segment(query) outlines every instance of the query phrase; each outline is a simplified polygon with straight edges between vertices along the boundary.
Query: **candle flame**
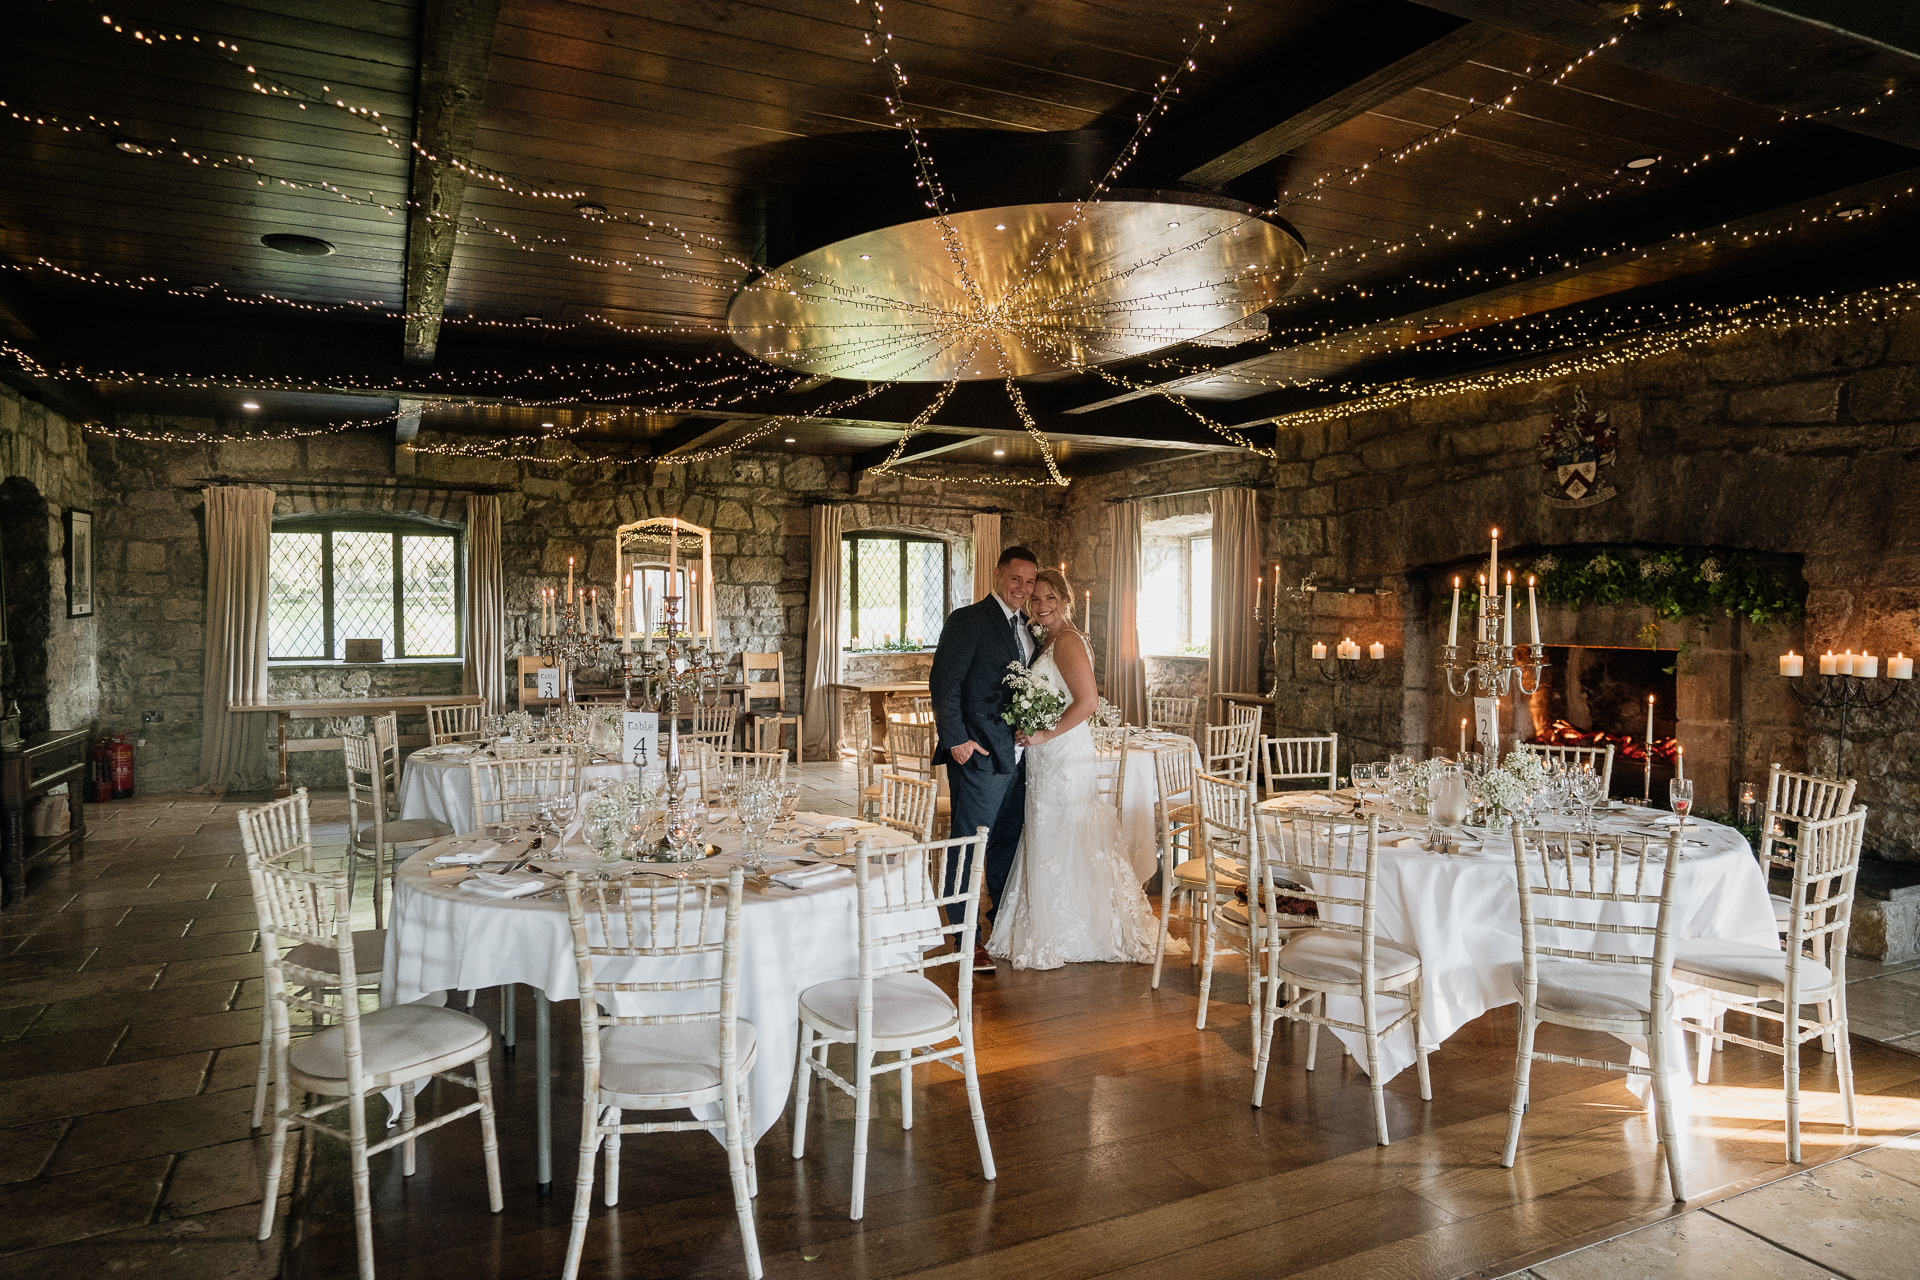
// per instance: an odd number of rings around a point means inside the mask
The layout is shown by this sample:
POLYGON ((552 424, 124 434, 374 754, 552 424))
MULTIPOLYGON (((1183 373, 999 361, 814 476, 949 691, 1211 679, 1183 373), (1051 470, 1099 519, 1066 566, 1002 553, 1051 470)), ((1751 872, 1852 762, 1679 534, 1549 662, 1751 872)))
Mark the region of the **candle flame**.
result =
POLYGON ((1496 539, 1499 537, 1499 529, 1496 527, 1492 529, 1492 537, 1496 539))
POLYGON ((1536 579, 1534 575, 1529 575, 1528 582, 1529 587, 1532 588, 1536 583, 1536 579))

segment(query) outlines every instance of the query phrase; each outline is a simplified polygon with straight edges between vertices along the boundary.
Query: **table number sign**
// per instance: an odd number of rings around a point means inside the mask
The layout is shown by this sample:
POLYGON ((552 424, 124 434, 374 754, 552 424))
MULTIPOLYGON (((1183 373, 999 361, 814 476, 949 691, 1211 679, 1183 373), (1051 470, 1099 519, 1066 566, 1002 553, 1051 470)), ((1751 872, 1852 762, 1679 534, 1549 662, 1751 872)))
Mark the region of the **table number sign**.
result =
POLYGON ((561 673, 559 667, 549 667, 538 670, 537 675, 536 697, 543 699, 557 699, 561 697, 560 679, 561 673))
POLYGON ((644 768, 652 764, 657 748, 659 729, 659 712, 626 711, 622 715, 622 760, 644 768))
POLYGON ((1482 750, 1488 753, 1491 760, 1498 760, 1500 751, 1499 708, 1497 699, 1476 697, 1474 701, 1475 717, 1475 733, 1482 750))

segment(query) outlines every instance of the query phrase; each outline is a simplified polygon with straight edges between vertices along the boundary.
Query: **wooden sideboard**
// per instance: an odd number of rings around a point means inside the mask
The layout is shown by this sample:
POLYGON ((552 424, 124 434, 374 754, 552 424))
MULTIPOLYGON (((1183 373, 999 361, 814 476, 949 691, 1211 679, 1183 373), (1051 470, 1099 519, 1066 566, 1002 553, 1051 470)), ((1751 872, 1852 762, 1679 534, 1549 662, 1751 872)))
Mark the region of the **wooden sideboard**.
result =
POLYGON ((0 902, 17 903, 25 897, 27 872, 38 863, 65 851, 76 862, 83 858, 86 831, 84 809, 89 729, 72 729, 39 733, 0 749, 0 902), (39 837, 29 834, 26 814, 33 801, 62 783, 67 784, 71 829, 58 835, 39 837))

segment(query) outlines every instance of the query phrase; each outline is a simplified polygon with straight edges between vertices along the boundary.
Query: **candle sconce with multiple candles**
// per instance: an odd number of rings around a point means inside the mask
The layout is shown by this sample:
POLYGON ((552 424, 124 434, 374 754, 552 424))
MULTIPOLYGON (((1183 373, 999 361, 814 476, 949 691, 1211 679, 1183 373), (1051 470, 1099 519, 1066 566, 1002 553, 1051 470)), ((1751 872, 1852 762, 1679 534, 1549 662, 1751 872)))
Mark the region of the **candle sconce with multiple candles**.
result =
POLYGON ((1455 577, 1448 643, 1443 649, 1441 669, 1446 676, 1448 691, 1455 696, 1499 698, 1514 694, 1530 695, 1538 690, 1545 662, 1539 635, 1535 581, 1530 577, 1527 590, 1532 639, 1528 645, 1516 646, 1512 640, 1515 615, 1513 574, 1509 570, 1504 598, 1498 588, 1499 530, 1494 528, 1488 572, 1482 579, 1474 638, 1466 655, 1458 643, 1460 579, 1455 577))
POLYGON ((1367 650, 1368 658, 1362 662, 1362 647, 1348 636, 1336 646, 1333 658, 1329 664, 1327 646, 1319 641, 1314 644, 1311 651, 1323 679, 1331 683, 1353 682, 1358 683, 1370 683, 1377 679, 1384 668, 1385 646, 1379 642, 1372 643, 1367 650))
POLYGON ((1902 652, 1886 660, 1886 685, 1881 684, 1880 666, 1882 658, 1865 652, 1836 655, 1830 650, 1816 660, 1819 683, 1810 693, 1801 687, 1806 658, 1791 651, 1779 658, 1779 674, 1789 680, 1788 689, 1802 705, 1814 710, 1838 710, 1835 775, 1843 776, 1849 717, 1855 709, 1868 710, 1884 706, 1898 697, 1912 680, 1914 660, 1902 652))

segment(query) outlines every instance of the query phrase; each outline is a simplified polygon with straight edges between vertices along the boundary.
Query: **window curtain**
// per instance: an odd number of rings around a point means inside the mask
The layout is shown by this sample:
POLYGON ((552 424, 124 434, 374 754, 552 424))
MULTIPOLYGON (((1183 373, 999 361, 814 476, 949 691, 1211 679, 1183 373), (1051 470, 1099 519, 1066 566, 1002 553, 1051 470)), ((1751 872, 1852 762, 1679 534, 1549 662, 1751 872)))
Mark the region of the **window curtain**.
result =
MULTIPOLYGON (((1254 587, 1259 574, 1257 492, 1247 488, 1220 489, 1209 497, 1213 518, 1209 692, 1258 692, 1259 668, 1259 631, 1252 618, 1254 587)), ((1212 707, 1208 708, 1207 720, 1212 723, 1212 707)))
POLYGON ((500 507, 498 496, 474 494, 467 498, 467 589, 466 650, 462 683, 463 693, 483 696, 487 713, 502 714, 507 710, 506 649, 500 507))
POLYGON ((993 591, 997 572, 997 561, 1001 551, 1001 518, 999 514, 977 514, 972 517, 973 530, 974 588, 970 603, 983 599, 993 591))
POLYGON ((1141 652, 1138 624, 1138 597, 1142 563, 1142 515, 1139 501, 1125 501, 1110 508, 1110 529, 1113 555, 1109 602, 1107 612, 1107 699, 1123 711, 1127 724, 1144 726, 1149 722, 1144 658, 1141 652))
POLYGON ((274 777, 266 751, 268 715, 231 712, 228 706, 268 700, 268 599, 273 493, 263 488, 213 487, 205 491, 207 573, 201 755, 198 792, 261 789, 274 777))
POLYGON ((811 508, 811 567, 806 655, 803 758, 813 760, 832 760, 838 757, 841 730, 837 692, 830 687, 840 680, 841 634, 841 549, 844 511, 839 505, 825 504, 811 508))

